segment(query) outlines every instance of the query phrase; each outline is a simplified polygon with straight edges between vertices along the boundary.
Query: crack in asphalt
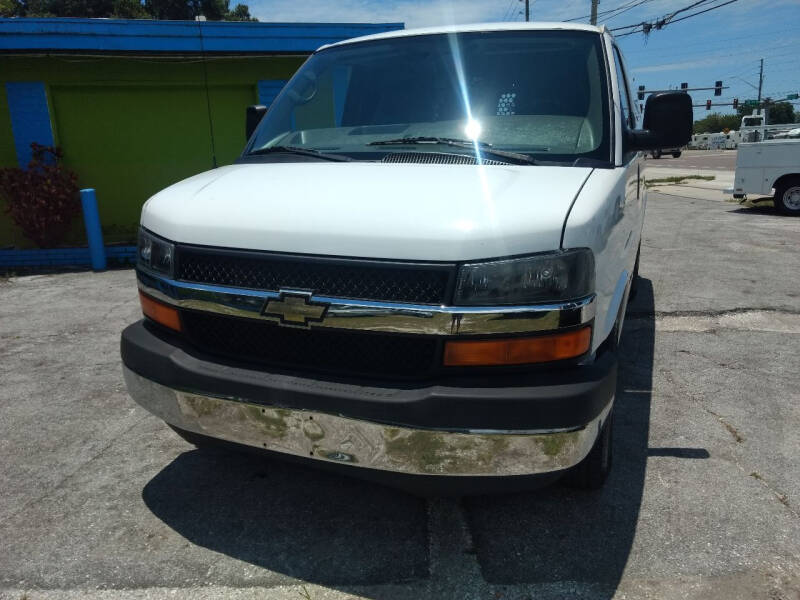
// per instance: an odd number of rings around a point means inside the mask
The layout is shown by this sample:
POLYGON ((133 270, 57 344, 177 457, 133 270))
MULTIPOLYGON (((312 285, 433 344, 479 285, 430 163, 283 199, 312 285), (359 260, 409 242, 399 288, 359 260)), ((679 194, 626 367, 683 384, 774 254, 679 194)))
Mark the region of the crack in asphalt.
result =
POLYGON ((430 498, 426 502, 428 516, 429 576, 426 585, 429 589, 428 597, 458 597, 482 597, 488 595, 488 584, 484 580, 475 550, 475 545, 461 498, 442 498, 430 498), (481 591, 487 593, 481 594, 476 588, 476 582, 480 582, 481 591), (459 592, 455 591, 464 585, 469 586, 459 592))
POLYGON ((730 316, 753 313, 772 313, 795 316, 800 316, 800 309, 780 307, 766 307, 762 308, 746 307, 739 307, 739 308, 716 310, 688 310, 666 311, 637 311, 635 310, 627 312, 626 318, 633 319, 644 318, 687 317, 717 317, 730 316))
MULTIPOLYGON (((738 429, 730 423, 720 414, 702 405, 705 399, 692 393, 672 376, 672 373, 664 369, 660 369, 661 375, 676 389, 681 393, 699 405, 702 410, 716 418, 719 423, 729 432, 737 445, 743 443, 747 440, 738 429)), ((757 480, 796 518, 800 519, 800 513, 791 506, 787 494, 781 493, 775 486, 771 484, 762 476, 756 471, 752 471, 748 472, 741 464, 738 458, 733 453, 728 461, 746 476, 757 480)))
POLYGON ((721 415, 705 407, 704 410, 716 418, 725 428, 729 432, 733 438, 737 443, 741 443, 745 441, 744 436, 740 433, 738 429, 730 423, 721 415))
POLYGON ((730 310, 632 312, 627 315, 627 320, 634 328, 655 322, 657 330, 669 332, 682 332, 713 333, 719 330, 771 332, 789 334, 800 334, 800 311, 770 308, 766 309, 739 308, 730 310))
POLYGON ((0 526, 4 525, 9 521, 33 506, 50 496, 64 485, 68 481, 77 475, 82 469, 96 460, 119 441, 119 437, 123 436, 149 418, 150 414, 144 414, 122 431, 110 436, 108 443, 104 444, 100 449, 86 460, 82 462, 48 489, 41 494, 20 506, 17 510, 0 519, 0 526))

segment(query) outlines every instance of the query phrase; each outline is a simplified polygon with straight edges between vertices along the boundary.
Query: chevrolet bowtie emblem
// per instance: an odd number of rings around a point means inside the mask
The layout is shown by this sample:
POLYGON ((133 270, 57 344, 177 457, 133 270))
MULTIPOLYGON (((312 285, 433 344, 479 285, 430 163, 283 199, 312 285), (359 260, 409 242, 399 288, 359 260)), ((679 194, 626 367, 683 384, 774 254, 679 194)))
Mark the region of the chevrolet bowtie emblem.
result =
POLYGON ((311 293, 281 290, 279 297, 270 299, 266 303, 262 312, 262 316, 279 320, 280 325, 307 327, 313 322, 322 322, 328 309, 328 304, 311 301, 311 293))

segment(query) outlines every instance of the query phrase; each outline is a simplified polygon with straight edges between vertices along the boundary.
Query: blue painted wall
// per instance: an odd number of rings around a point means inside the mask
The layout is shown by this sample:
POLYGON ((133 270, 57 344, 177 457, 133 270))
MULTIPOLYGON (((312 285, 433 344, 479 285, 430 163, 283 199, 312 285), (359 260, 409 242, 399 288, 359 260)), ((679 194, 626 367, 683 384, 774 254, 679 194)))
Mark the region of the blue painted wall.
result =
POLYGON ((5 84, 12 131, 18 164, 24 166, 30 162, 32 153, 31 146, 33 142, 48 146, 52 146, 54 142, 53 133, 44 82, 9 82, 5 84))
POLYGON ((312 52, 321 46, 350 38, 404 28, 403 23, 265 23, 126 20, 111 19, 33 18, 17 19, 1 18, 0 23, 0 50, 69 50, 135 52, 240 52, 245 53, 312 52))

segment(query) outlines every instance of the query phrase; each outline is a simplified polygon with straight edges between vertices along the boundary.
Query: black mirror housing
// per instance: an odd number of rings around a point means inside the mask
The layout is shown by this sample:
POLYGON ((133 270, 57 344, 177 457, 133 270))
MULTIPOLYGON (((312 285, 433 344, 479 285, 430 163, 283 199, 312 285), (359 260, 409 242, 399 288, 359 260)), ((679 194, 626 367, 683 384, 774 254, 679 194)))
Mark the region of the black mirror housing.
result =
POLYGON ((246 110, 246 140, 249 140, 255 130, 267 111, 267 107, 263 105, 249 105, 246 110))
POLYGON ((693 124, 693 110, 691 97, 685 92, 670 92, 654 93, 648 97, 645 107, 643 129, 630 132, 629 145, 629 150, 652 150, 666 148, 679 148, 687 144, 691 139, 693 124))

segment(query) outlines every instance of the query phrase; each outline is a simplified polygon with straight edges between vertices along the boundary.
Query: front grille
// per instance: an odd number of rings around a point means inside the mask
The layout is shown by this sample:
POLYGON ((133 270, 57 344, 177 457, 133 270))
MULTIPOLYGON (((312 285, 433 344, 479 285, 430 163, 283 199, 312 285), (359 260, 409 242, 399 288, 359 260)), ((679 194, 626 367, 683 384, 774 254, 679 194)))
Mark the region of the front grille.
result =
POLYGON ((438 362, 439 346, 436 338, 421 336, 405 336, 362 332, 356 333, 282 327, 271 323, 190 311, 183 311, 182 316, 183 328, 190 343, 205 352, 251 363, 311 371, 331 372, 372 376, 423 376, 431 371, 438 362))
POLYGON ((449 284, 454 273, 453 265, 427 265, 354 260, 350 259, 335 260, 278 255, 258 252, 216 251, 180 246, 176 250, 177 278, 184 281, 271 291, 286 289, 310 290, 317 295, 345 298, 428 304, 442 304, 446 302, 449 284))

